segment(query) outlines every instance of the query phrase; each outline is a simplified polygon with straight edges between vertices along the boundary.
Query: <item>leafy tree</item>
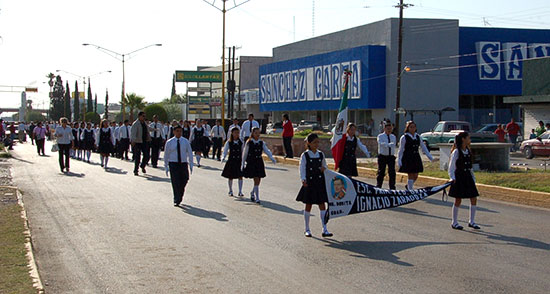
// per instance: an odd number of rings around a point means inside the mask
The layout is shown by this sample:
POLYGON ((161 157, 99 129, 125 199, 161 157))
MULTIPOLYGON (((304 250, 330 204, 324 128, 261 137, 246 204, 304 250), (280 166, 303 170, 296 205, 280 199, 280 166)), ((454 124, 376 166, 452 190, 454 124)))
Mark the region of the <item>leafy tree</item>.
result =
POLYGON ((71 116, 71 112, 70 103, 71 97, 69 85, 67 80, 66 84, 66 88, 64 100, 64 117, 65 117, 70 120, 71 116))
MULTIPOLYGON (((88 97, 87 104, 87 112, 97 112, 95 111, 94 110, 94 101, 93 101, 91 88, 90 79, 88 79, 88 89, 87 93, 88 97)), ((96 100, 97 102, 97 99, 96 100)))
MULTIPOLYGON (((118 112, 115 117, 115 121, 118 122, 123 121, 122 114, 122 112, 118 112)), ((137 117, 138 111, 136 110, 134 110, 134 112, 130 114, 130 116, 135 117, 137 117)), ((128 113, 126 113, 126 115, 125 119, 131 120, 130 119, 128 116, 128 113)), ((133 123, 133 121, 130 121, 130 123, 133 123)))
POLYGON ((94 103, 93 112, 98 113, 97 110, 97 94, 95 94, 95 98, 94 103))
POLYGON ((129 93, 131 94, 127 94, 125 98, 124 105, 130 108, 130 121, 134 121, 134 110, 142 110, 146 107, 144 99, 146 99, 145 98, 134 93, 129 93))
POLYGON ((80 97, 78 89, 78 81, 75 81, 75 94, 73 106, 74 106, 74 117, 73 121, 77 121, 80 120, 80 97))
POLYGON ((87 112, 85 116, 85 120, 86 122, 99 123, 101 119, 99 115, 100 114, 98 114, 94 112, 87 112))
POLYGON ((175 94, 177 95, 174 95, 170 98, 166 98, 160 103, 167 104, 182 104, 187 102, 187 99, 185 95, 181 95, 175 94))
MULTIPOLYGON (((50 99, 50 118, 57 121, 64 115, 64 99, 65 91, 61 77, 62 76, 54 76, 55 82, 52 83, 53 87, 50 99)), ((48 76, 50 79, 53 74, 50 73, 48 76)))
POLYGON ((163 106, 167 113, 167 118, 170 122, 171 121, 175 119, 179 121, 179 120, 183 118, 183 110, 181 105, 179 104, 163 104, 163 106))
POLYGON ((105 105, 104 118, 108 118, 108 90, 106 90, 105 105))
POLYGON ((171 96, 169 97, 174 97, 176 94, 176 76, 174 73, 173 75, 172 87, 171 96))
POLYGON ((25 121, 29 122, 34 121, 34 122, 45 121, 46 119, 44 115, 38 111, 34 111, 32 110, 28 112, 27 111, 25 121))
POLYGON ((161 104, 153 104, 146 107, 145 106, 144 112, 146 113, 146 117, 150 120, 152 120, 154 115, 157 115, 160 121, 165 122, 167 121, 168 117, 167 112, 161 104))

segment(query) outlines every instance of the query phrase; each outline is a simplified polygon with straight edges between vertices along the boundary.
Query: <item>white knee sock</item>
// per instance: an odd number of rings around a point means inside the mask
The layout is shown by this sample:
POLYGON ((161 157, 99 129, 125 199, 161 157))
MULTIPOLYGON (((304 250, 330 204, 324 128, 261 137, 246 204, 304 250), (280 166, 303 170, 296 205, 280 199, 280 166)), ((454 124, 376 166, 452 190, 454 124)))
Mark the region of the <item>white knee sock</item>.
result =
POLYGON ((100 156, 101 165, 105 164, 104 163, 104 157, 105 156, 101 155, 100 156))
POLYGON ((257 202, 260 199, 259 194, 259 186, 257 186, 255 185, 253 189, 253 194, 254 192, 257 202))
POLYGON ((475 224, 475 217, 477 206, 475 205, 470 205, 470 216, 469 223, 471 224, 475 224))
POLYGON ((416 181, 412 180, 408 180, 408 182, 407 186, 409 190, 413 190, 414 182, 416 181))
POLYGON ((454 225, 458 224, 458 213, 459 207, 458 207, 453 204, 452 209, 452 225, 454 225))
POLYGON ((327 232, 328 231, 327 228, 325 221, 326 210, 320 210, 320 216, 323 229, 323 232, 327 232))
POLYGON ((305 210, 304 211, 305 228, 306 231, 310 231, 309 222, 310 224, 310 212, 309 212, 305 210))
POLYGON ((239 189, 239 193, 242 194, 242 192, 243 180, 241 179, 238 180, 239 189))
POLYGON ((230 194, 231 193, 233 192, 232 187, 233 181, 232 179, 228 179, 228 185, 230 194))
POLYGON ((198 165, 200 165, 200 160, 201 156, 199 155, 195 155, 197 162, 198 165))
POLYGON ((105 164, 104 165, 106 169, 108 163, 109 157, 107 156, 108 157, 104 157, 105 164))

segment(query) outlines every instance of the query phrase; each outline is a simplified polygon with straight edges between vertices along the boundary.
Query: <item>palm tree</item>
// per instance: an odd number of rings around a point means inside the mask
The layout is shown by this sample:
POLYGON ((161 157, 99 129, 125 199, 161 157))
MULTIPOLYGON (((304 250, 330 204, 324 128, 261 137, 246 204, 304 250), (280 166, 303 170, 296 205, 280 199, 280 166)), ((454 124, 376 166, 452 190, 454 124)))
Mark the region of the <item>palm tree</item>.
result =
POLYGON ((128 94, 127 94, 124 101, 124 105, 129 107, 130 109, 130 121, 134 121, 133 113, 134 115, 134 110, 142 110, 144 109, 146 105, 144 100, 145 98, 134 93, 130 93, 128 94))

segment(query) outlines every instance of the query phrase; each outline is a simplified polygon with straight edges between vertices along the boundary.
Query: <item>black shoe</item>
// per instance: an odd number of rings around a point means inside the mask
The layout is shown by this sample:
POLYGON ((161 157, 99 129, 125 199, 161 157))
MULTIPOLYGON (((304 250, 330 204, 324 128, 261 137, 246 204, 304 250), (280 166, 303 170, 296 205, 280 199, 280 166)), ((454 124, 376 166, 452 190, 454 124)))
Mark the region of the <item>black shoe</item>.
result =
POLYGON ((142 173, 146 174, 146 170, 145 167, 143 167, 141 168, 142 172, 142 173))
POLYGON ((456 225, 451 225, 451 228, 457 230, 463 230, 463 226, 462 226, 458 224, 454 224, 456 225))
POLYGON ((323 232, 322 235, 322 237, 331 237, 334 235, 332 233, 328 232, 323 232))
POLYGON ((138 171, 134 171, 134 175, 137 176, 139 175, 138 171))
POLYGON ((179 207, 180 203, 174 203, 174 207, 179 207))
POLYGON ((153 168, 157 168, 157 165, 153 165, 153 168))
POLYGON ((104 164, 100 164, 101 167, 104 167, 104 164))
POLYGON ((312 237, 312 233, 308 230, 307 229, 304 233, 304 236, 307 237, 312 237))
POLYGON ((478 225, 474 223, 474 224, 469 223, 468 226, 469 227, 477 230, 481 229, 479 225, 478 227, 478 225))

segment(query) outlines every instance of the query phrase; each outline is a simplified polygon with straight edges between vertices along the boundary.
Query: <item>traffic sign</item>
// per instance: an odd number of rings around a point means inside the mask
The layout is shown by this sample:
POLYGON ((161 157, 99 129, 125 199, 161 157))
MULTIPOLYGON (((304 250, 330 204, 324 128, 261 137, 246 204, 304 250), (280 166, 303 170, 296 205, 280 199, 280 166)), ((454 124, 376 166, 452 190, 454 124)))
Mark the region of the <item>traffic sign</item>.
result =
POLYGON ((190 92, 210 92, 211 89, 208 87, 189 87, 188 90, 190 92))

